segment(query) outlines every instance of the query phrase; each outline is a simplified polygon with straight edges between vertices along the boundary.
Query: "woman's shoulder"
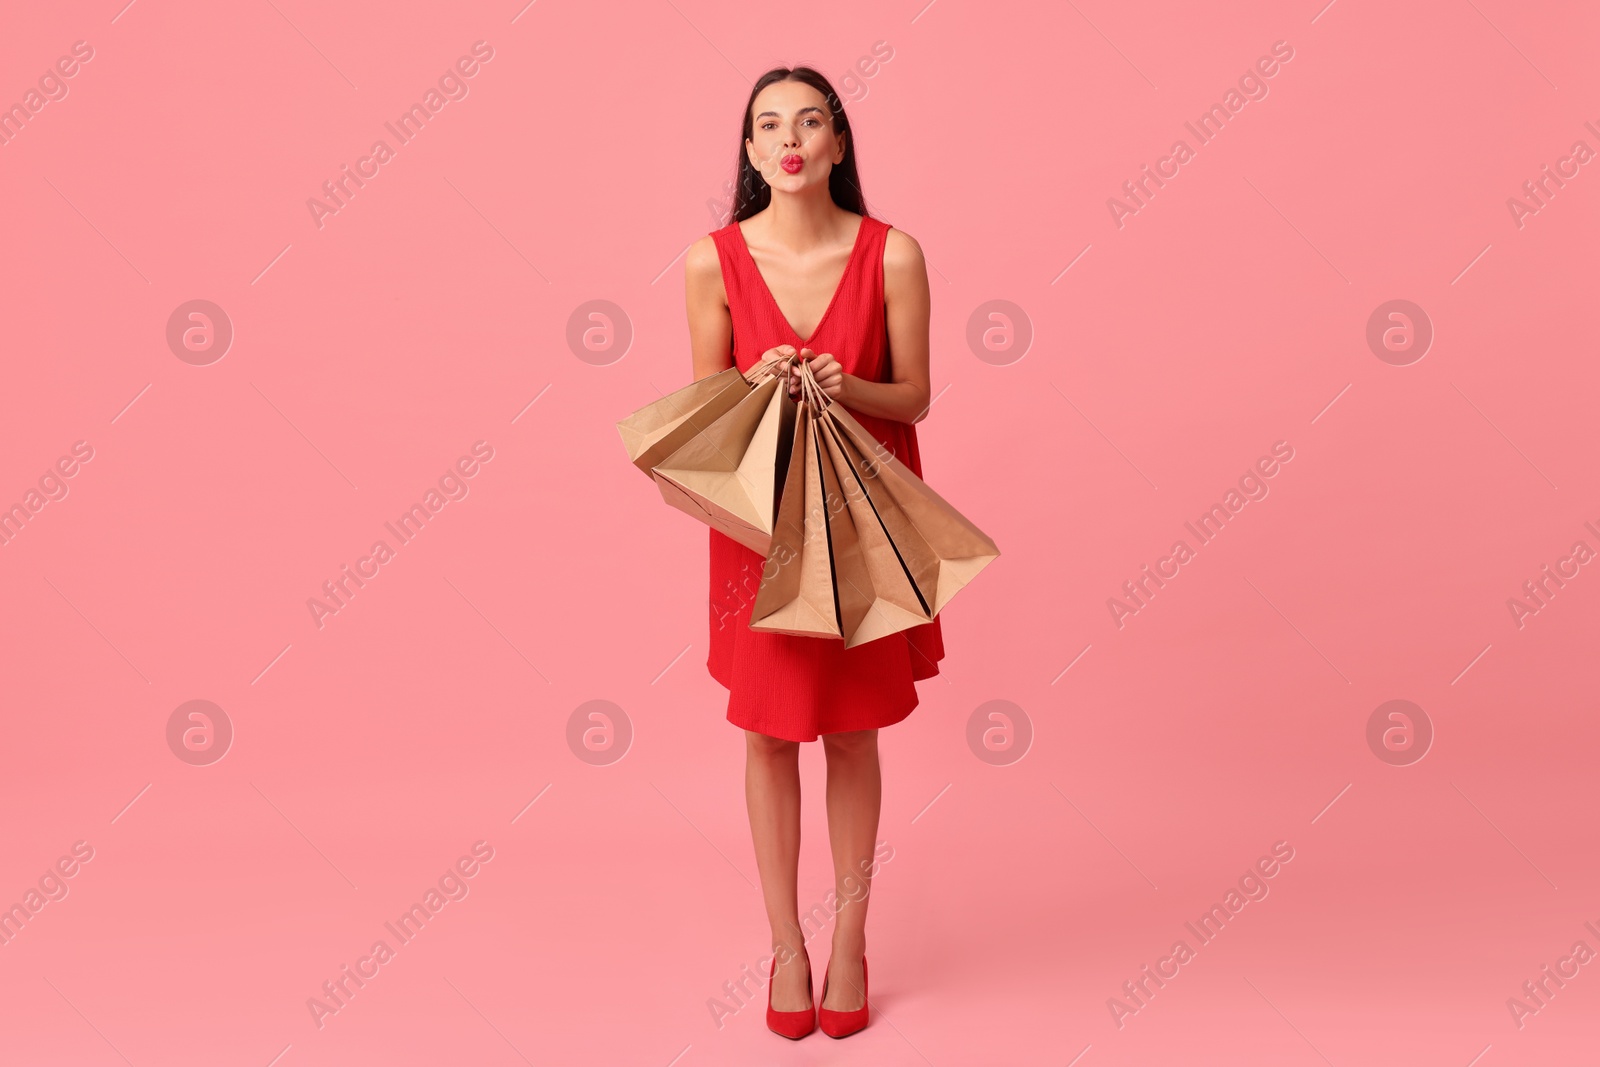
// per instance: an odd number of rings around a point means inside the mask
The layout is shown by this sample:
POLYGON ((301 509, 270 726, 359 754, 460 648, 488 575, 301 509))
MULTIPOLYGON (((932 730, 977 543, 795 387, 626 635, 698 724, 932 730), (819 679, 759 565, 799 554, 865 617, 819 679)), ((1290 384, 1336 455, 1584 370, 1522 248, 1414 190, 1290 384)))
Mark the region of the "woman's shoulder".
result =
POLYGON ((685 275, 690 282, 720 288, 722 283, 722 270, 717 235, 724 232, 720 230, 702 236, 692 242, 685 254, 685 275))
POLYGON ((739 233, 739 222, 731 219, 728 223, 695 239, 688 248, 687 257, 692 267, 696 265, 703 270, 715 270, 719 262, 719 249, 739 233))
POLYGON ((913 237, 904 231, 885 224, 886 230, 884 241, 883 261, 886 276, 896 273, 913 272, 925 269, 924 258, 920 245, 913 237))

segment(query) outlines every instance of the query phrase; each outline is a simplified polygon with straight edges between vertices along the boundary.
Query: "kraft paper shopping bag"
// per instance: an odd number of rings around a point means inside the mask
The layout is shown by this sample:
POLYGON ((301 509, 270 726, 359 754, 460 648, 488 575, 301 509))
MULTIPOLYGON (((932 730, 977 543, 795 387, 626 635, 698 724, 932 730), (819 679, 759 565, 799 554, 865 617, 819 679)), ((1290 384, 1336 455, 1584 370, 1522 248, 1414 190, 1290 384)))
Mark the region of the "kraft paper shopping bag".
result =
POLYGON ((842 405, 832 404, 818 416, 833 421, 846 441, 853 444, 871 474, 871 479, 891 499, 906 525, 899 527, 891 509, 880 510, 891 540, 909 556, 910 572, 934 616, 985 567, 1000 555, 997 544, 880 444, 842 405))
POLYGON ((819 520, 826 508, 811 404, 799 405, 792 441, 792 454, 784 482, 779 512, 749 621, 750 630, 819 637, 841 637, 841 633, 826 526, 819 520))
POLYGON ((914 550, 925 569, 936 570, 938 560, 908 525, 890 496, 880 490, 881 501, 875 502, 869 495, 877 483, 861 474, 865 463, 842 438, 833 420, 824 416, 815 420, 829 461, 823 466, 837 477, 844 506, 830 518, 830 542, 836 562, 840 556, 840 533, 848 523, 851 539, 860 558, 862 574, 856 578, 847 568, 835 567, 846 648, 884 637, 932 620, 929 606, 914 582, 903 553, 914 550), (845 582, 867 597, 866 608, 851 626, 845 582), (880 512, 891 509, 908 543, 904 549, 894 541, 880 512))
POLYGON ((699 379, 641 408, 616 424, 631 461, 648 477, 653 467, 728 410, 750 391, 751 384, 737 368, 731 367, 699 379))
POLYGON ((650 468, 666 501, 762 555, 768 551, 784 478, 787 471, 797 404, 788 394, 785 378, 758 367, 752 369, 760 380, 730 407, 650 468))

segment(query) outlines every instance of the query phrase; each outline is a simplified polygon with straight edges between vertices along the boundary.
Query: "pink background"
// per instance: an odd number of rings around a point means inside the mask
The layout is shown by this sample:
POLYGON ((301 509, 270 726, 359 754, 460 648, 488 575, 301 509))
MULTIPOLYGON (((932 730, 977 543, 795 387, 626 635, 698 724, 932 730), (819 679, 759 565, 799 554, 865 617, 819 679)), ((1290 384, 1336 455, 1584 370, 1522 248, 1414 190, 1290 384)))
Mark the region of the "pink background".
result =
MULTIPOLYGON (((19 502, 78 440, 94 454, 1 550, 0 905, 20 901, 78 840, 94 854, 0 951, 0 1063, 93 1065, 508 1064, 1567 1064, 1596 1051, 1600 963, 1590 962, 1519 1029, 1505 1002, 1600 925, 1595 747, 1600 576, 1591 562, 1519 628, 1506 602, 1600 526, 1593 299, 1600 163, 1590 162, 1520 228, 1506 202, 1600 125, 1593 5, 1571 2, 1112 4, 729 3, 201 4, 111 0, 17 7, 0 39, 0 102, 18 101, 80 39, 94 55, 0 152, 7 230, 0 400, 0 505, 19 502), (768 949, 743 799, 743 742, 706 670, 706 535, 626 463, 614 421, 690 378, 680 256, 715 226, 750 82, 780 62, 818 65, 847 96, 871 211, 919 240, 931 266, 934 405, 919 431, 928 481, 996 539, 1004 554, 943 612, 948 655, 909 719, 883 733, 885 863, 869 922, 874 1024, 848 1041, 783 1042, 763 1027, 764 992, 719 1028, 706 1004, 768 949), (494 49, 455 99, 320 229, 306 205, 480 39, 494 49), (320 629, 306 605, 479 440, 493 448, 466 488, 320 629), (479 840, 494 850, 454 900, 319 1029, 306 1005, 479 840), (1106 205, 1279 40, 1294 50, 1266 87, 1119 229, 1106 205), (1280 440, 1294 458, 1123 627, 1106 606, 1280 440), (1255 900, 1119 1028, 1109 1005, 1279 841, 1295 851, 1255 900), (1397 298, 1420 305, 1436 335, 1422 359, 1393 366, 1366 344, 1368 317, 1397 298), (1421 761, 1391 766, 1366 741, 1373 710, 1396 698, 1419 706, 1435 734, 1421 761), (215 703, 235 733, 223 759, 195 767, 168 745, 168 720, 191 699, 215 703), (168 320, 197 298, 220 306, 235 336, 193 365, 168 346, 168 320), (614 762, 591 766, 568 744, 568 720, 589 700, 614 702, 614 762), (611 349, 578 357, 568 323, 595 299, 622 309, 611 349), (1008 700, 1015 742, 996 766, 968 744, 969 721, 1008 700), (991 352, 967 343, 997 299, 1030 344, 991 352), (842 80, 881 40, 893 56, 842 80)), ((820 903, 830 884, 819 745, 802 750, 806 805, 800 900, 820 903)))

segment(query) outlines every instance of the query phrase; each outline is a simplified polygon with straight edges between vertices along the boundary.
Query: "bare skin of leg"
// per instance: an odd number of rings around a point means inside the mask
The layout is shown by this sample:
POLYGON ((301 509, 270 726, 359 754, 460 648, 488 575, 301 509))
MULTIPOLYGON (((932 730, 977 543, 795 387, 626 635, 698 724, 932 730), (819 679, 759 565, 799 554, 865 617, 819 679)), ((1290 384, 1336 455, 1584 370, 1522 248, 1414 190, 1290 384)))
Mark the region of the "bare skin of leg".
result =
POLYGON ((826 801, 836 882, 835 891, 839 904, 827 973, 827 989, 822 1005, 833 1011, 859 1010, 865 1003, 862 960, 865 952, 865 924, 881 806, 881 769, 878 757, 877 729, 822 734, 827 765, 826 801))
POLYGON ((809 968, 804 935, 798 921, 797 882, 800 835, 800 784, 798 761, 800 744, 745 730, 747 745, 746 777, 745 782, 747 807, 763 897, 770 925, 772 950, 778 961, 771 991, 771 1005, 777 1011, 803 1011, 813 1004, 807 989, 809 968))

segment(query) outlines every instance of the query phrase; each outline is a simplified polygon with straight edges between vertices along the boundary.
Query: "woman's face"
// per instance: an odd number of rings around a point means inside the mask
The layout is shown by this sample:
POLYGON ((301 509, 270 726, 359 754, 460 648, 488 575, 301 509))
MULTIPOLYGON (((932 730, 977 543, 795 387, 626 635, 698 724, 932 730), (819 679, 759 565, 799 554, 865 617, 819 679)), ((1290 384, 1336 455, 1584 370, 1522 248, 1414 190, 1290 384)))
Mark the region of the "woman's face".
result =
POLYGON ((811 184, 827 184, 832 167, 843 160, 845 142, 833 132, 833 116, 822 93, 803 82, 781 81, 767 86, 758 95, 752 105, 752 136, 746 143, 747 155, 764 180, 776 190, 795 192, 811 184))

